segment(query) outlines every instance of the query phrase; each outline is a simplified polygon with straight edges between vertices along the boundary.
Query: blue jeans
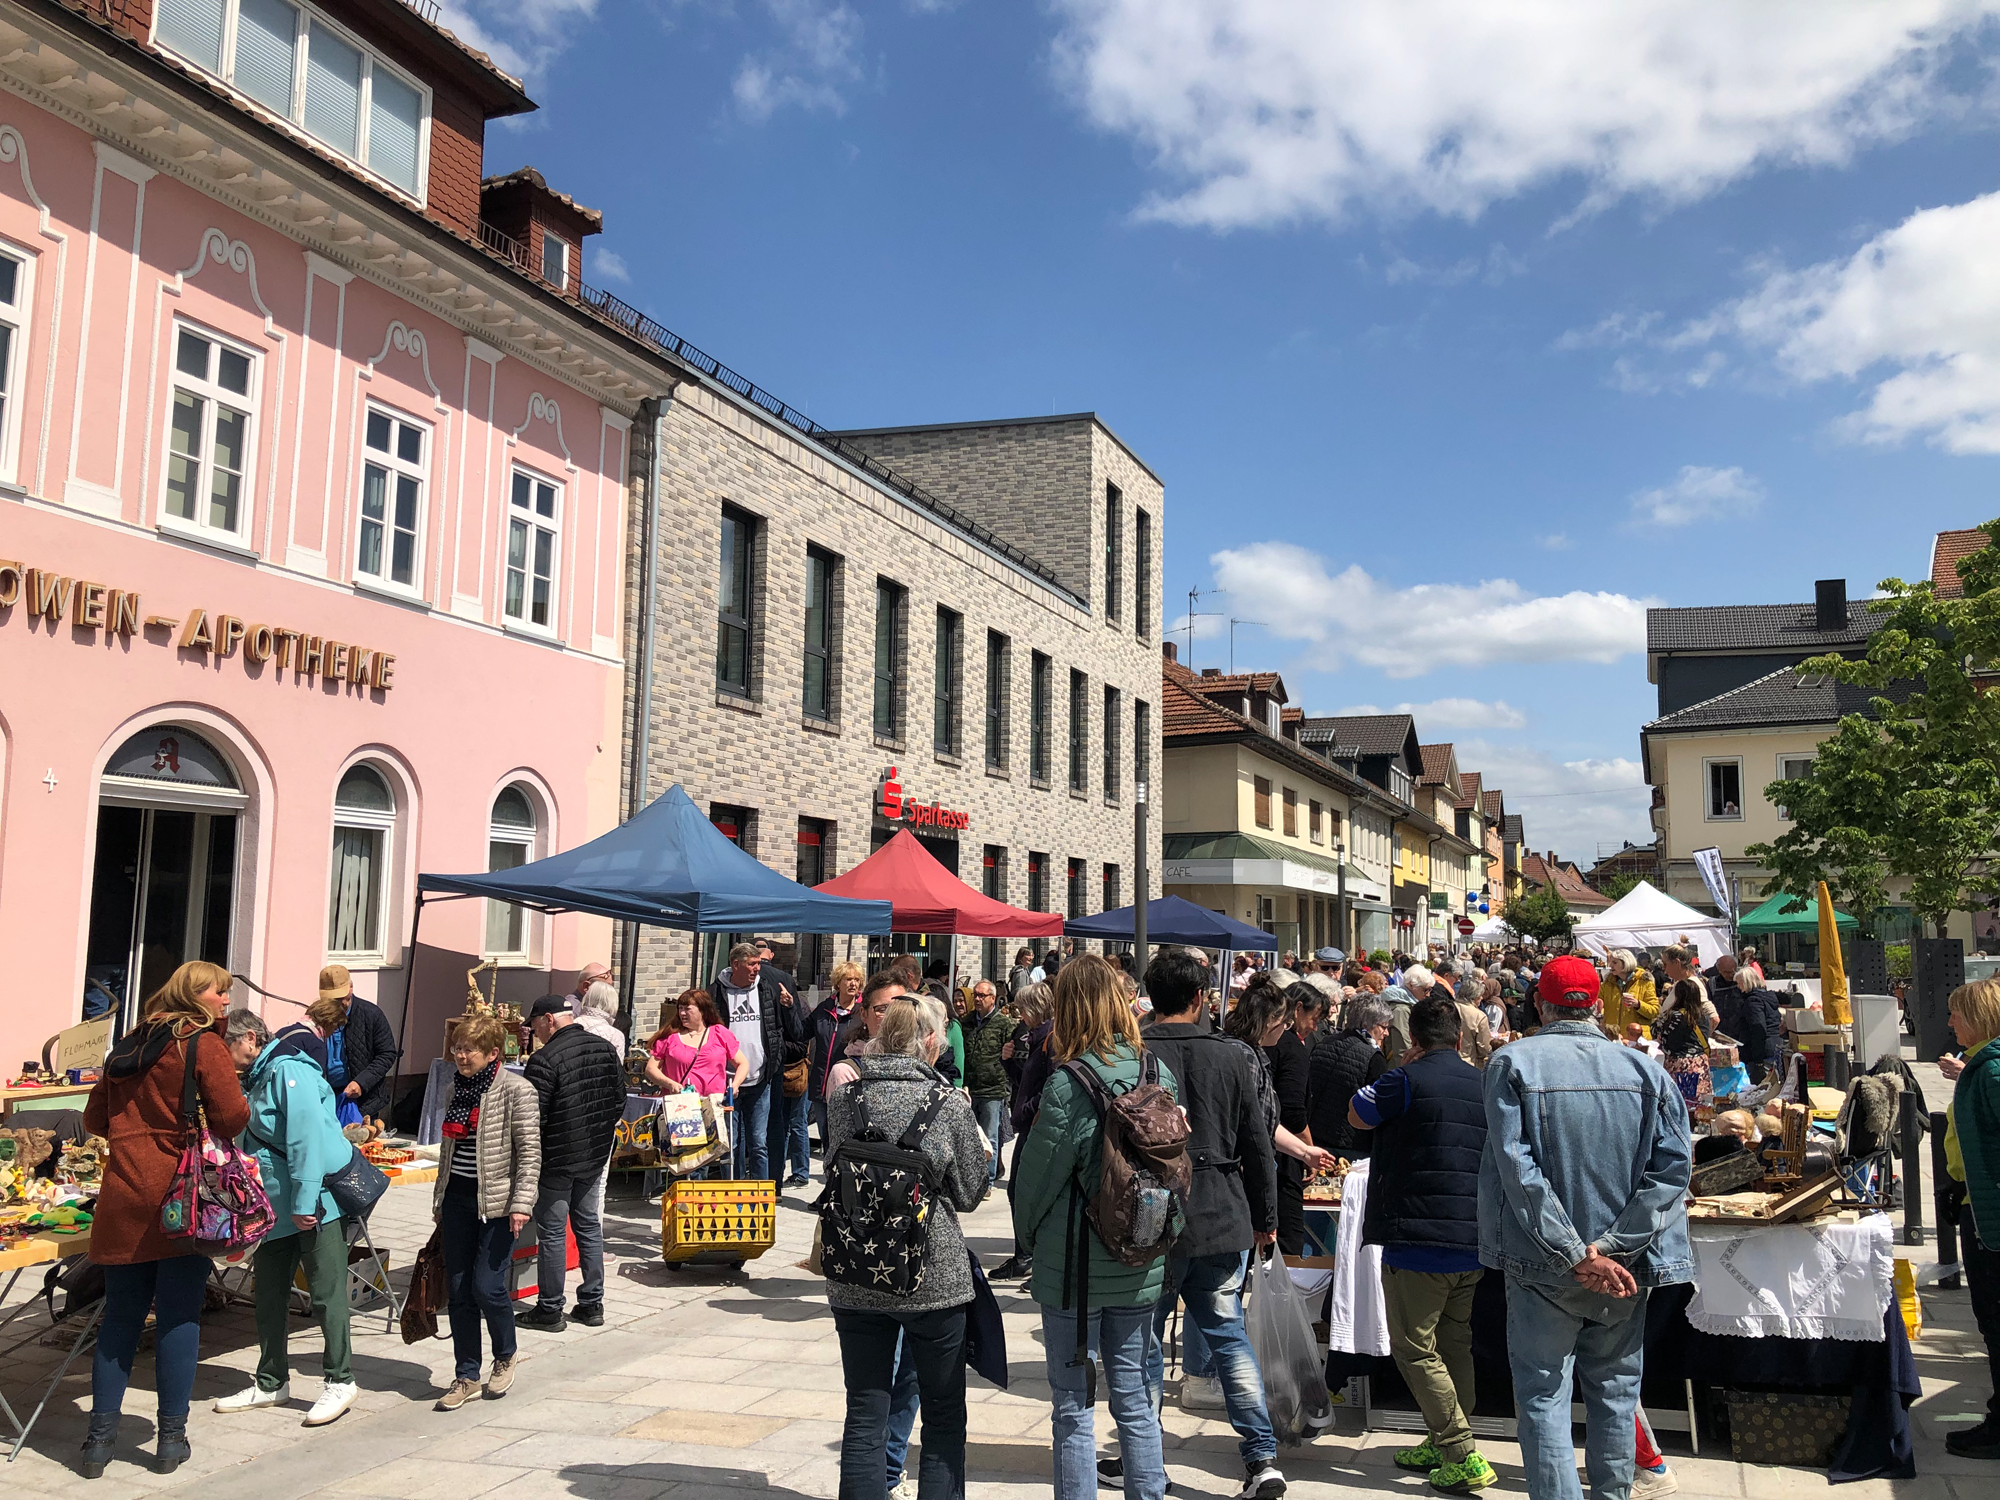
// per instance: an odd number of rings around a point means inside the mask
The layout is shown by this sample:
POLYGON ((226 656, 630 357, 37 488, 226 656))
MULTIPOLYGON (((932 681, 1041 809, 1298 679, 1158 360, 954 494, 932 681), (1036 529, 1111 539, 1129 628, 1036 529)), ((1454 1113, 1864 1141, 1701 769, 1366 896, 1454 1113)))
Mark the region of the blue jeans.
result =
POLYGON ((1635 1418, 1639 1400, 1648 1289, 1624 1300, 1608 1297, 1578 1285, 1552 1286, 1529 1283, 1510 1275, 1506 1280, 1508 1349, 1519 1419, 1519 1436, 1530 1493, 1536 1500, 1581 1500, 1572 1433, 1571 1369, 1586 1417, 1586 1464, 1595 1500, 1628 1500, 1635 1463, 1635 1418))
POLYGON ((1239 1450, 1246 1465, 1275 1457, 1277 1446, 1264 1395, 1261 1376, 1251 1349, 1243 1317, 1242 1294, 1248 1257, 1241 1251, 1193 1258, 1176 1251, 1168 1257, 1162 1295, 1155 1308, 1154 1337, 1148 1356, 1149 1395, 1157 1410, 1163 1394, 1164 1362, 1159 1337, 1177 1299, 1186 1303, 1187 1318, 1203 1336, 1224 1395, 1228 1418, 1239 1434, 1239 1450))
POLYGON ((481 1372, 481 1321, 490 1335, 494 1360, 513 1358, 518 1340, 508 1275, 515 1239, 508 1216, 482 1220, 477 1213, 477 1188, 472 1179, 455 1177, 448 1182, 439 1221, 448 1300, 448 1317, 458 1378, 477 1380, 481 1372))
POLYGON ((885 1447, 887 1482, 891 1489, 904 1478, 910 1437, 915 1425, 920 1405, 920 1389, 915 1362, 905 1354, 905 1341, 899 1329, 897 1342, 885 1447))
POLYGON ((602 1303, 604 1291, 604 1242, 602 1216, 604 1173, 581 1177, 543 1175, 539 1183, 534 1218, 538 1234, 537 1308, 562 1311, 566 1278, 565 1225, 574 1233, 579 1252, 580 1281, 577 1294, 578 1306, 602 1303))
POLYGON ((919 1500, 958 1500, 964 1489, 966 1430, 966 1306, 922 1311, 867 1311, 837 1307, 832 1311, 840 1343, 846 1399, 838 1494, 842 1500, 887 1500, 886 1452, 899 1359, 915 1370, 923 1416, 923 1442, 918 1477, 919 1500))
MULTIPOLYGON (((1154 1305, 1090 1309, 1089 1351, 1101 1359, 1109 1389, 1109 1408, 1117 1426, 1127 1500, 1163 1500, 1167 1485, 1159 1417, 1149 1386, 1149 1364, 1155 1347, 1153 1333, 1154 1305)), ((1071 1367, 1077 1343, 1077 1322, 1074 1310, 1043 1307, 1041 1313, 1047 1375, 1051 1387, 1055 1500, 1095 1500, 1097 1480, 1093 1408, 1086 1401, 1086 1367, 1071 1367)))
POLYGON ((989 1144, 989 1184, 997 1177, 1002 1128, 1007 1110, 1007 1099, 976 1099, 971 1100, 975 1117, 989 1144))
POLYGON ((785 1164, 789 1165, 791 1174, 802 1178, 809 1177, 811 1162, 808 1128, 811 1102, 809 1094, 796 1099, 780 1098, 786 1121, 785 1139, 786 1143, 785 1164))
MULTIPOLYGON (((775 1087, 769 1079, 737 1089, 734 1096, 732 1151, 737 1178, 745 1180, 763 1180, 772 1178, 768 1148, 774 1111, 781 1110, 784 1102, 781 1080, 775 1087)), ((782 1118, 781 1114, 778 1134, 782 1146, 782 1118)))
POLYGON ((104 1313, 93 1358, 93 1416, 120 1412, 148 1311, 156 1313, 156 1380, 160 1418, 186 1418, 199 1355, 200 1321, 205 1287, 213 1264, 207 1256, 187 1255, 160 1260, 105 1266, 104 1313))

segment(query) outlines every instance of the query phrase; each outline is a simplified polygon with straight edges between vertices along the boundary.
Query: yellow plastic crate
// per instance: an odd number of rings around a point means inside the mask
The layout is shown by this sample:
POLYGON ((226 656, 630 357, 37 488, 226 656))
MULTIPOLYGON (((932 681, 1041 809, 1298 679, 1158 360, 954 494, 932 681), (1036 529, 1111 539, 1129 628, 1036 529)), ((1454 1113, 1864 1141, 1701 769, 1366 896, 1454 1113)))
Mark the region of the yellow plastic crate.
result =
POLYGON ((739 1262, 759 1256, 775 1243, 777 1195, 776 1184, 770 1180, 677 1181, 662 1203, 662 1254, 667 1262, 739 1262))

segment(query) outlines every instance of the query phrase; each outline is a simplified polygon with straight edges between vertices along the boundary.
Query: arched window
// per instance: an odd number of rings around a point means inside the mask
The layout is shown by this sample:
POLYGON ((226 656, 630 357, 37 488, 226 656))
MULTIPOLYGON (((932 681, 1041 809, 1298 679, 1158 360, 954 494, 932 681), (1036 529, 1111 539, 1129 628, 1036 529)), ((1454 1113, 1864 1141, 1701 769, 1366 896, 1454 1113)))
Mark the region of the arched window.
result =
MULTIPOLYGON (((535 806, 528 793, 518 785, 508 785, 498 793, 492 807, 489 830, 489 872, 514 869, 533 860, 539 832, 535 806)), ((529 953, 529 926, 525 909, 512 903, 488 901, 486 921, 486 950, 489 956, 526 958, 529 953)))
POLYGON ((327 952, 331 957, 368 958, 383 954, 384 899, 396 810, 394 796, 382 775, 366 764, 355 764, 343 776, 336 790, 332 844, 327 952))

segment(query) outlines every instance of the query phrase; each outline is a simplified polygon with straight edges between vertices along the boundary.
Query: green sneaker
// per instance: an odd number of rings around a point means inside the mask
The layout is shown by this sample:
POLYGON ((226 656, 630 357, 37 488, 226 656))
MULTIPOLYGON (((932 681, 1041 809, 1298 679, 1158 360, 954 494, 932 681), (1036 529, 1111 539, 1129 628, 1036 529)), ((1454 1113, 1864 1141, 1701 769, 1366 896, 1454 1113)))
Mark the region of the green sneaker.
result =
POLYGON ((1455 1463, 1445 1463, 1428 1476, 1431 1487, 1445 1493, 1463 1495, 1470 1494, 1496 1482, 1498 1476, 1484 1457, 1474 1450, 1455 1463))
POLYGON ((1445 1462, 1433 1438, 1427 1436, 1423 1443, 1416 1447, 1396 1450, 1393 1461, 1399 1467, 1428 1473, 1441 1467, 1445 1462))

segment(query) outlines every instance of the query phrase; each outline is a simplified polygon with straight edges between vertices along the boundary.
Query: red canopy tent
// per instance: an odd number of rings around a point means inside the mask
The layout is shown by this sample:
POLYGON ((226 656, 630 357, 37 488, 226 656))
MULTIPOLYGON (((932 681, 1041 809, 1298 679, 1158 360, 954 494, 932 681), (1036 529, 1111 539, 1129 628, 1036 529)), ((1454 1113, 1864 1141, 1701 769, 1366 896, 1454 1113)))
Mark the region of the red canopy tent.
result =
POLYGON ((981 894, 948 870, 907 830, 899 830, 884 846, 849 872, 815 886, 818 892, 846 897, 889 901, 892 906, 891 930, 896 933, 945 934, 982 938, 1060 937, 1066 919, 1061 915, 1017 908, 981 894))

